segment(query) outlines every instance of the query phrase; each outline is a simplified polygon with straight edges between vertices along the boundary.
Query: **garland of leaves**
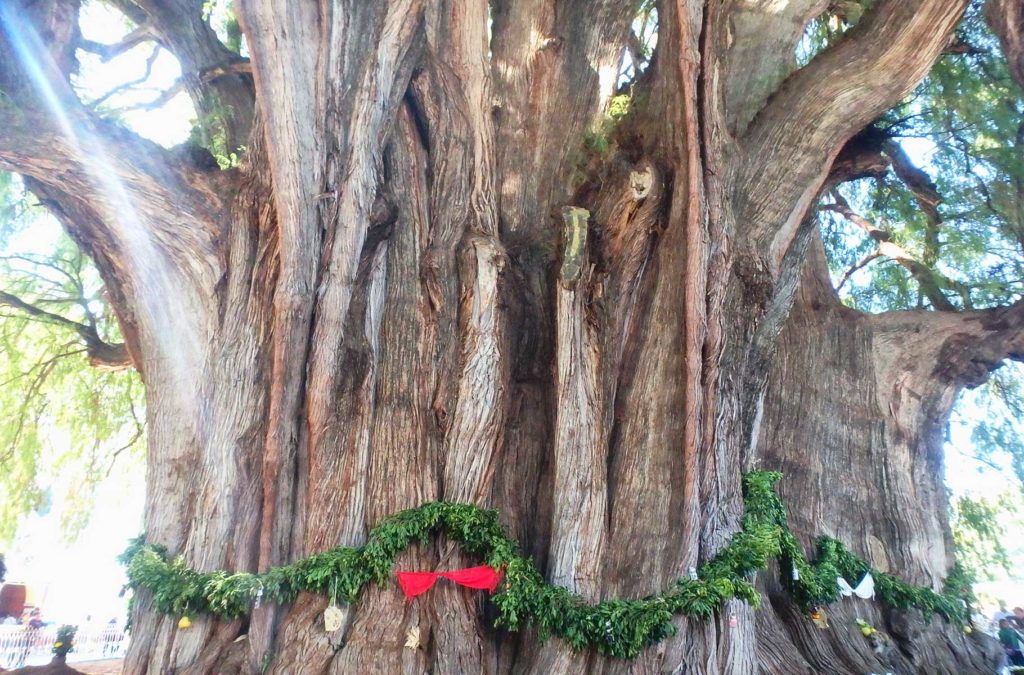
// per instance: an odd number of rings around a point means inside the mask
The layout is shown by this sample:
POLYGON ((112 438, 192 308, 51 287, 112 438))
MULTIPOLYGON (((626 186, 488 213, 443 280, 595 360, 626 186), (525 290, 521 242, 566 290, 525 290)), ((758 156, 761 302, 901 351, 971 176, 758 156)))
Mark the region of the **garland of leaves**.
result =
POLYGON ((181 557, 171 557, 165 548, 137 539, 120 558, 127 568, 128 587, 150 591, 154 608, 161 613, 188 617, 203 614, 232 618, 247 614, 259 599, 288 604, 303 590, 354 603, 367 583, 387 583, 397 554, 416 541, 422 543, 441 530, 461 545, 463 551, 506 573, 492 600, 497 609, 497 624, 515 632, 531 622, 543 639, 555 635, 576 649, 593 648, 606 655, 627 658, 675 633, 673 618, 680 615, 699 620, 710 619, 721 604, 736 597, 758 608, 761 598, 751 582, 755 573, 766 568, 770 558, 778 558, 783 585, 805 612, 838 599, 837 576, 857 581, 869 571, 875 578, 877 596, 884 604, 903 609, 915 608, 962 624, 967 618, 967 602, 973 600, 968 576, 956 566, 941 593, 909 584, 872 568, 834 539, 822 536, 817 543, 817 560, 807 561, 788 526, 785 508, 773 487, 782 474, 757 470, 742 477, 745 508, 741 531, 712 559, 700 566, 696 578, 681 578, 661 594, 635 600, 606 600, 592 605, 563 587, 547 584, 532 560, 519 554, 518 544, 507 536, 496 511, 461 503, 433 502, 389 516, 373 529, 363 547, 338 547, 262 574, 217 572, 201 573, 189 568, 181 557))

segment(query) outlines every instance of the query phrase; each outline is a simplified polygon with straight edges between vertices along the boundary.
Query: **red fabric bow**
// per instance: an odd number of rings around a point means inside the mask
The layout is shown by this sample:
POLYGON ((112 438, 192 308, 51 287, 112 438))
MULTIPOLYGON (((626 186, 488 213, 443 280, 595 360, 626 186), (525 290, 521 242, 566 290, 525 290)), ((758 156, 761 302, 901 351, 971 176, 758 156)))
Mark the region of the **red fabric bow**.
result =
POLYGON ((502 570, 496 570, 489 566, 480 566, 445 572, 397 572, 398 583, 409 601, 429 590, 435 583, 439 577, 443 577, 468 588, 487 590, 491 593, 495 591, 502 577, 502 570))

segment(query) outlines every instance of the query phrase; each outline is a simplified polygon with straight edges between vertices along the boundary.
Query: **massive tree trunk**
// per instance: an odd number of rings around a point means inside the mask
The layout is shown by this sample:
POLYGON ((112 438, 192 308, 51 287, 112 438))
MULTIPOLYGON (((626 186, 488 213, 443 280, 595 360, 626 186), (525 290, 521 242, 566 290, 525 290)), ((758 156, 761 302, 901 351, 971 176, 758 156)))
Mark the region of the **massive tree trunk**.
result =
MULTIPOLYGON (((252 57, 250 74, 188 80, 199 110, 217 110, 210 96, 256 107, 220 127, 232 146, 250 135, 241 167, 217 173, 93 119, 74 99, 62 78, 73 58, 75 0, 47 0, 8 13, 0 57, 0 84, 19 109, 3 109, 0 166, 21 172, 96 262, 109 286, 133 360, 146 382, 149 430, 146 535, 199 569, 263 570, 340 545, 357 545, 383 516, 436 498, 492 506, 549 579, 591 600, 656 593, 719 550, 740 527, 742 471, 767 465, 787 471, 782 488, 803 536, 829 532, 863 548, 875 536, 892 569, 925 584, 944 576, 950 561, 935 435, 964 374, 931 371, 933 364, 958 362, 957 342, 942 342, 909 372, 884 340, 922 317, 848 317, 839 307, 802 306, 788 326, 771 387, 768 368, 793 299, 814 225, 808 212, 846 141, 911 91, 945 44, 967 0, 880 1, 850 35, 797 71, 792 56, 805 24, 826 2, 659 2, 657 51, 630 91, 631 111, 614 124, 606 117, 630 34, 632 3, 601 0, 240 1, 238 9, 252 57), (849 393, 836 399, 788 396, 816 384, 811 372, 849 393)), ((677 620, 678 634, 627 662, 492 628, 477 594, 444 585, 408 605, 393 586, 368 588, 332 634, 318 621, 328 599, 304 594, 288 607, 265 603, 243 622, 194 617, 191 629, 153 612, 145 592, 136 607, 127 672, 737 672, 859 672, 869 661, 862 646, 823 640, 767 580, 770 604, 759 614, 735 600, 708 622, 677 620), (414 627, 422 646, 405 646, 414 627)), ((172 17, 199 12, 199 0, 140 0, 126 5, 204 73, 218 64, 209 30, 177 30, 172 17)), ((940 620, 894 660, 899 667, 985 669, 981 651, 940 620), (933 647, 943 635, 963 654, 933 647)), ((400 569, 444 569, 474 564, 443 538, 404 552, 400 569)))

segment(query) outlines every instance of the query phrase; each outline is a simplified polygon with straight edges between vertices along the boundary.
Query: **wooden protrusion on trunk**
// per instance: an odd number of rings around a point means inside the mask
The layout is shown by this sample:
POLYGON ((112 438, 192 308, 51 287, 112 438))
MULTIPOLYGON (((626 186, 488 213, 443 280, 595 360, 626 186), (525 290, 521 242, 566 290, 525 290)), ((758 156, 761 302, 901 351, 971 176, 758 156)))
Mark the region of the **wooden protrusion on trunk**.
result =
MULTIPOLYGON (((587 229, 590 213, 584 208, 568 207, 561 210, 564 224, 562 262, 555 294, 556 415, 553 450, 553 495, 549 575, 552 582, 565 587, 591 601, 600 596, 607 499, 606 443, 603 432, 604 406, 600 383, 600 344, 594 325, 586 321, 587 289, 587 229)), ((552 642, 547 642, 530 662, 529 672, 584 672, 586 657, 569 651, 552 642)))
POLYGON ((590 213, 584 208, 568 206, 563 208, 562 212, 563 224, 563 248, 562 263, 559 276, 561 285, 567 289, 572 289, 580 277, 585 263, 588 228, 590 213))
POLYGON ((593 325, 586 321, 587 293, 585 289, 587 261, 586 244, 589 211, 576 207, 566 207, 562 212, 564 224, 564 247, 559 286, 556 292, 556 380, 557 414, 554 443, 554 493, 557 497, 553 508, 551 578, 588 598, 595 598, 598 593, 606 502, 605 445, 602 432, 603 402, 599 385, 600 359, 599 339, 593 325), (582 277, 584 286, 576 287, 582 277))

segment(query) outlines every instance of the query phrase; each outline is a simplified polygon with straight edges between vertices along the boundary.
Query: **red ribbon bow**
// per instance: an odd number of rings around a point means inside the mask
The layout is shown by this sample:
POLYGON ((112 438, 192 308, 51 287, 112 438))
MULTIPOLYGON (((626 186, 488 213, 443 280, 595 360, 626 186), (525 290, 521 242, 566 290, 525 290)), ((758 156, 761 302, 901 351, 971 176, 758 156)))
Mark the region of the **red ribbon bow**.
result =
POLYGON ((485 565, 446 572, 397 572, 398 583, 409 601, 429 590, 435 583, 440 576, 468 588, 486 590, 493 594, 500 582, 503 571, 485 565))

